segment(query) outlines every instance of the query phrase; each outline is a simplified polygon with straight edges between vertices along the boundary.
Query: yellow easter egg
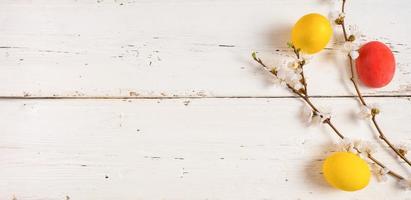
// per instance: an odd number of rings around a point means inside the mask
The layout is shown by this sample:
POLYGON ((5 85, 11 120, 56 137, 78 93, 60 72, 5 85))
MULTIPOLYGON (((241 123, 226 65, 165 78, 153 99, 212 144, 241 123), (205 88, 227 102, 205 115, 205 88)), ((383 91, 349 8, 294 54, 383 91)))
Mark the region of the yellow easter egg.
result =
POLYGON ((334 187, 346 191, 354 191, 362 189, 367 186, 370 180, 371 174, 368 164, 362 159, 358 155, 348 152, 337 152, 326 158, 323 164, 323 174, 327 182, 334 187))
POLYGON ((322 50, 327 45, 331 38, 333 31, 330 23, 328 19, 320 14, 312 13, 313 14, 308 14, 299 19, 292 29, 292 42, 295 47, 300 48, 304 52, 309 54, 313 54, 318 52, 322 50))

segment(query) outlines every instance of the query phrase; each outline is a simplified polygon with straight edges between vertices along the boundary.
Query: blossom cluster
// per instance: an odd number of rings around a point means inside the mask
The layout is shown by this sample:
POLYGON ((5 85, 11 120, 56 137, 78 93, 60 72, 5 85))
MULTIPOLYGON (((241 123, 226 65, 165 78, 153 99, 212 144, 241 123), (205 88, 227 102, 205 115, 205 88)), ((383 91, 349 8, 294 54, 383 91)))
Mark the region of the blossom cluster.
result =
POLYGON ((302 118, 305 123, 309 125, 316 125, 322 123, 323 123, 331 118, 331 113, 329 112, 325 112, 315 111, 310 107, 306 104, 305 104, 303 109, 302 110, 302 118))
MULTIPOLYGON (((376 151, 375 145, 367 141, 357 140, 352 140, 348 138, 344 138, 342 141, 337 144, 336 145, 334 150, 340 152, 350 152, 356 154, 362 158, 366 158, 375 153, 376 151)), ((387 167, 383 167, 377 164, 372 162, 371 167, 372 171, 376 178, 378 182, 384 182, 387 180, 387 176, 390 172, 390 171, 387 167)), ((399 180, 399 186, 404 189, 407 190, 411 190, 411 180, 404 179, 400 179, 402 180, 399 180)), ((404 144, 396 146, 398 147, 396 148, 405 155, 408 151, 408 146, 404 144)))
MULTIPOLYGON (((350 152, 358 155, 359 156, 364 159, 369 157, 372 154, 376 152, 376 150, 375 145, 367 141, 357 140, 352 140, 348 138, 344 138, 341 142, 336 145, 335 151, 344 152, 350 152)), ((372 171, 376 177, 377 181, 382 182, 386 181, 387 179, 387 175, 390 171, 389 169, 385 167, 381 167, 381 166, 374 163, 372 163, 371 166, 372 171)))
MULTIPOLYGON (((350 25, 348 28, 348 37, 345 39, 348 40, 344 43, 343 48, 344 52, 348 54, 354 60, 358 58, 359 54, 358 50, 359 50, 361 43, 360 45, 359 38, 361 37, 361 33, 359 30, 358 26, 354 25, 350 25)), ((345 13, 338 11, 336 11, 331 13, 331 17, 333 22, 337 25, 341 25, 344 23, 345 17, 345 13)))
POLYGON ((284 86, 288 84, 296 90, 300 90, 304 87, 301 81, 302 80, 301 69, 302 68, 296 67, 298 68, 294 68, 294 63, 290 63, 288 66, 290 67, 281 66, 273 68, 272 70, 276 75, 277 79, 275 79, 275 82, 279 84, 284 86))
POLYGON ((357 154, 361 157, 364 158, 366 158, 371 154, 375 153, 376 151, 375 145, 367 141, 359 140, 352 140, 348 138, 344 138, 343 140, 336 145, 336 151, 345 152, 349 152, 357 154))

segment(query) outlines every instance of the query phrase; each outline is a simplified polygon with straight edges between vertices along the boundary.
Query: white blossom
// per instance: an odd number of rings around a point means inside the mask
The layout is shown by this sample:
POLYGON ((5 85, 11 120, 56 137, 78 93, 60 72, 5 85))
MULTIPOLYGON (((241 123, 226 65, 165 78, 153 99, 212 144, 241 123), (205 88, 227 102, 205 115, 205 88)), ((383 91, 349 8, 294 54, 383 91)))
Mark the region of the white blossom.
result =
POLYGON ((374 105, 368 106, 361 105, 360 110, 359 114, 358 112, 358 117, 362 119, 367 119, 371 118, 373 114, 373 110, 377 112, 379 112, 375 114, 378 114, 380 112, 379 106, 376 104, 372 104, 374 105))
POLYGON ((308 124, 311 124, 313 120, 313 111, 311 107, 310 107, 306 104, 304 104, 304 106, 302 110, 302 117, 304 122, 308 124))
POLYGON ((345 42, 343 46, 345 51, 348 52, 352 52, 350 51, 356 50, 360 47, 359 46, 357 43, 348 41, 346 42, 345 42))
POLYGON ((360 113, 359 111, 358 116, 362 119, 367 119, 372 117, 371 113, 371 109, 367 106, 361 105, 360 109, 360 113))
POLYGON ((289 68, 295 70, 299 68, 299 63, 296 59, 295 61, 289 62, 288 65, 289 68))
POLYGON ((342 152, 346 152, 357 153, 357 152, 354 147, 354 142, 350 139, 346 137, 343 140, 336 145, 336 151, 342 152))
POLYGON ((323 123, 327 120, 331 118, 331 113, 325 112, 319 112, 315 113, 320 117, 322 123, 323 123))
POLYGON ((359 53, 358 50, 360 46, 359 41, 358 43, 360 36, 361 38, 361 34, 358 28, 358 26, 354 25, 350 25, 348 29, 349 35, 347 36, 350 41, 345 42, 343 46, 344 46, 344 50, 351 58, 355 60, 356 59, 359 57, 359 53))
POLYGON ((293 62, 289 62, 286 67, 279 67, 275 69, 277 79, 275 83, 285 86, 287 84, 294 88, 295 90, 299 90, 303 88, 304 87, 302 83, 301 82, 302 80, 301 69, 299 66, 298 60, 293 62))
POLYGON ((368 156, 368 151, 366 151, 364 150, 368 144, 365 142, 361 140, 354 140, 353 143, 353 147, 355 151, 356 154, 362 158, 367 158, 368 156))
POLYGON ((354 147, 356 150, 359 156, 363 158, 367 158, 369 154, 372 154, 376 152, 376 150, 375 145, 367 141, 357 140, 352 143, 354 143, 354 147))
POLYGON ((329 113, 324 113, 311 110, 313 109, 306 104, 302 110, 302 113, 303 121, 309 125, 316 125, 322 123, 326 122, 324 121, 331 118, 331 114, 329 113))
POLYGON ((309 125, 315 125, 319 124, 324 121, 322 119, 318 113, 312 110, 312 108, 307 105, 306 104, 303 110, 303 120, 309 125))
POLYGON ((372 171, 375 175, 377 179, 378 182, 385 182, 387 179, 387 175, 390 171, 389 169, 385 167, 381 167, 378 165, 374 163, 372 165, 372 171))
POLYGON ((356 59, 359 57, 359 52, 356 50, 349 52, 349 54, 351 57, 351 58, 355 60, 356 59))
POLYGON ((375 146, 371 143, 367 141, 357 140, 352 140, 346 137, 341 141, 341 142, 337 144, 336 149, 338 151, 349 152, 354 153, 358 155, 363 158, 367 158, 369 153, 370 154, 375 153, 375 146))
POLYGON ((296 81, 300 81, 302 78, 301 74, 298 73, 294 71, 290 70, 287 77, 287 81, 291 83, 296 81))
POLYGON ((315 124, 316 125, 321 123, 322 121, 321 117, 318 115, 314 115, 312 118, 312 124, 315 124))
POLYGON ((302 68, 300 66, 303 62, 303 66, 304 65, 308 64, 313 57, 311 55, 301 52, 299 54, 299 57, 289 62, 288 61, 288 66, 290 69, 297 70, 302 68))
POLYGON ((293 89, 299 90, 304 88, 304 85, 299 81, 297 82, 295 82, 291 85, 295 88, 293 89))
POLYGON ((344 43, 343 48, 344 46, 344 51, 348 54, 355 60, 357 57, 358 59, 359 53, 358 54, 359 45, 355 42, 348 41, 344 43))
POLYGON ((329 109, 325 108, 321 108, 322 112, 320 111, 314 111, 312 118, 312 124, 317 124, 324 123, 326 120, 331 119, 331 111, 330 113, 329 109))
POLYGON ((402 180, 398 180, 400 181, 398 182, 400 187, 408 191, 409 190, 411 190, 411 180, 404 179, 400 179, 402 180))
POLYGON ((358 148, 361 152, 366 154, 367 157, 369 155, 367 154, 372 154, 376 152, 376 150, 375 145, 367 141, 362 142, 362 145, 359 147, 358 148))

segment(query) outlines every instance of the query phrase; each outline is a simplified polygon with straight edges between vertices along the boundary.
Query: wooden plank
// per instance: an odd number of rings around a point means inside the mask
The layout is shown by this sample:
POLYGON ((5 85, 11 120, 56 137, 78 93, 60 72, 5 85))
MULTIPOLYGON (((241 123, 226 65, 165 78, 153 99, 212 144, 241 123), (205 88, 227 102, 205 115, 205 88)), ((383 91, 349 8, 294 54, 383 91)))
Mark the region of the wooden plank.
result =
MULTIPOLYGON (((330 129, 321 126, 307 127, 300 121, 298 112, 303 103, 298 100, 278 98, 263 99, 200 99, 187 101, 183 99, 155 100, 0 100, 0 125, 2 129, 0 136, 0 199, 49 199, 106 199, 298 199, 407 199, 410 195, 397 189, 392 179, 385 183, 377 183, 374 179, 367 189, 354 193, 341 192, 328 187, 322 178, 320 166, 332 142, 337 141, 330 129)), ((383 112, 381 116, 381 125, 393 141, 411 142, 411 127, 404 122, 409 121, 411 110, 410 98, 370 98, 369 101, 379 103, 383 112)), ((313 99, 317 104, 332 108, 336 124, 348 137, 375 140, 374 135, 365 121, 358 121, 353 117, 357 111, 357 102, 351 99, 313 99)), ((376 156, 404 175, 408 175, 378 144, 379 151, 376 156)))
MULTIPOLYGON (((317 12, 327 15, 332 8, 326 1, 279 0, 275 1, 263 0, 254 1, 242 0, 227 0, 213 1, 209 0, 105 1, 86 0, 82 1, 63 0, 59 1, 23 1, 5 0, 0 2, 0 96, 71 97, 77 96, 94 97, 127 97, 134 96, 155 97, 192 96, 196 97, 235 96, 286 96, 290 93, 272 85, 268 78, 251 60, 250 55, 252 51, 262 52, 263 59, 272 60, 281 57, 292 25, 301 15, 311 12, 317 12)), ((363 89, 367 95, 411 95, 410 62, 410 27, 406 26, 410 17, 411 7, 408 0, 387 1, 379 0, 349 1, 348 9, 348 22, 357 24, 370 39, 377 39, 389 44, 395 52, 398 66, 394 81, 387 87, 376 90, 363 89)), ((346 59, 333 42, 329 49, 318 55, 307 69, 312 95, 352 95, 353 91, 347 77, 346 59)), ((338 30, 336 37, 341 36, 338 30)))

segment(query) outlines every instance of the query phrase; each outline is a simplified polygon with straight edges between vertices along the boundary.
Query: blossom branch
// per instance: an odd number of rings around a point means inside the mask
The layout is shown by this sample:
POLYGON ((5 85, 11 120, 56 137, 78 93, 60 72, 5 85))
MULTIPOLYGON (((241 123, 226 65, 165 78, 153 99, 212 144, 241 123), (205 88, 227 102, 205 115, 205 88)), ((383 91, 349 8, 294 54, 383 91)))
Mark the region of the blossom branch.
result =
MULTIPOLYGON (((387 169, 387 167, 375 158, 370 154, 368 152, 368 156, 366 156, 376 164, 382 168, 385 169, 387 169)), ((399 180, 405 180, 405 178, 400 175, 396 173, 391 170, 390 169, 387 173, 393 177, 399 180)))
MULTIPOLYGON (((411 166, 411 161, 409 160, 405 157, 405 153, 401 153, 399 149, 394 146, 388 139, 383 132, 379 126, 376 120, 376 116, 379 114, 379 110, 376 108, 371 108, 371 119, 372 123, 377 130, 379 134, 379 138, 387 144, 395 153, 397 155, 410 166, 411 166)), ((342 14, 335 20, 336 24, 340 25, 342 27, 343 35, 346 43, 347 42, 352 42, 357 39, 354 35, 348 35, 346 29, 344 17, 345 17, 345 10, 346 0, 342 0, 341 12, 342 14)), ((351 54, 348 54, 349 61, 350 67, 351 75, 350 79, 355 89, 360 102, 364 107, 368 107, 367 103, 366 103, 360 90, 357 83, 354 78, 354 66, 353 62, 354 60, 351 54)))
MULTIPOLYGON (((307 94, 305 89, 299 89, 294 88, 291 84, 287 83, 285 85, 290 91, 298 96, 311 108, 313 112, 317 114, 321 113, 320 111, 311 101, 308 94, 307 94)), ((278 78, 278 70, 274 68, 275 69, 270 69, 260 58, 259 59, 254 51, 252 54, 253 59, 258 63, 265 69, 271 73, 275 78, 278 78)), ((331 121, 331 117, 327 117, 321 122, 328 125, 342 141, 345 137, 346 138, 336 127, 331 121)), ((386 166, 379 161, 370 154, 372 153, 366 152, 367 153, 367 157, 373 162, 380 167, 386 169, 386 166)), ((405 179, 404 177, 393 171, 390 170, 386 173, 400 181, 405 179)), ((288 45, 293 49, 293 51, 297 58, 298 59, 300 58, 300 54, 298 49, 297 49, 292 45, 293 46, 288 45)), ((360 154, 364 153, 356 147, 355 151, 360 154)), ((302 71, 303 70, 303 66, 300 66, 302 71)), ((301 82, 304 81, 305 83, 305 78, 301 82)), ((305 87, 307 87, 307 84, 305 84, 305 87)), ((302 78, 303 79, 303 75, 302 78)))

